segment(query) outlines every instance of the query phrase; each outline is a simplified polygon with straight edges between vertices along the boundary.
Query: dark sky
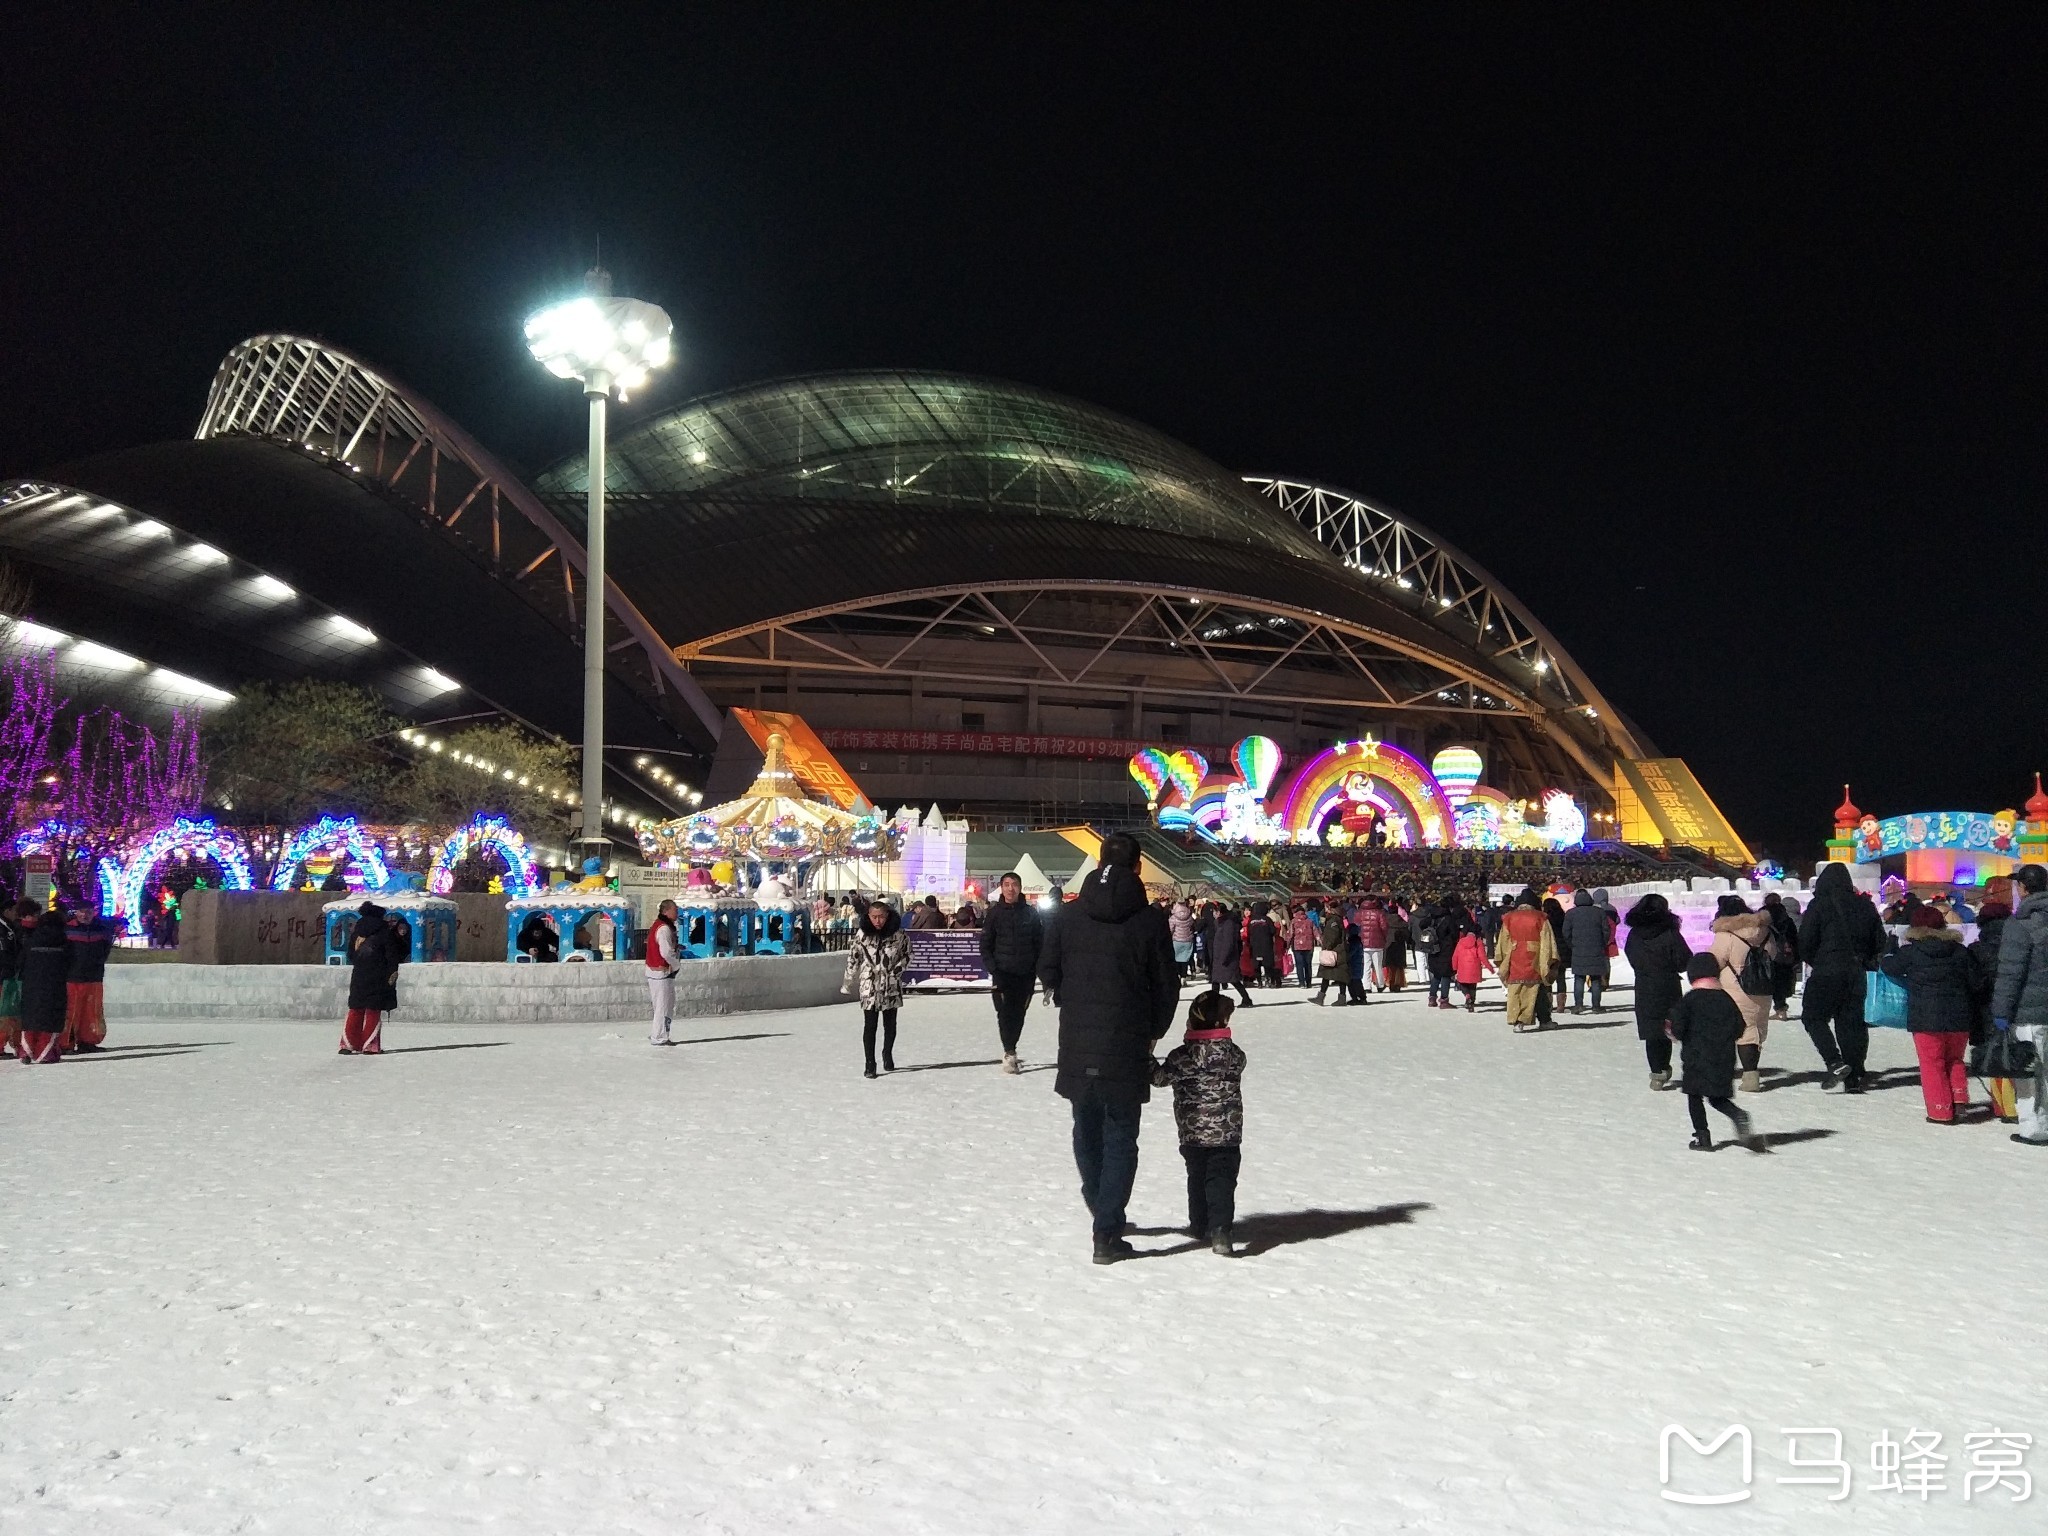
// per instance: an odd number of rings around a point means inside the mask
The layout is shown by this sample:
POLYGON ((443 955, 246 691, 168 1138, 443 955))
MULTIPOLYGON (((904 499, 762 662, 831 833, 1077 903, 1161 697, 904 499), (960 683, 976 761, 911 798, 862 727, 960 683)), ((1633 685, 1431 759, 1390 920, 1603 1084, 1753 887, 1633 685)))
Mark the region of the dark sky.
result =
POLYGON ((524 470, 578 445, 580 411, 522 352, 522 315, 573 285, 599 236, 621 290, 665 304, 677 320, 682 365, 633 411, 772 374, 868 365, 957 369, 1048 385, 1149 421, 1235 468, 1326 481, 1395 507, 1460 544, 1518 593, 1664 751, 1685 756, 1748 834, 1786 853, 1822 838, 1843 780, 1876 812, 2012 805, 2048 763, 2043 538, 2045 9, 1871 4, 1770 7, 1363 6, 1339 29, 1275 22, 1273 7, 800 6, 320 9, 317 28, 268 31, 243 7, 49 7, 10 28, 0 355, 0 472, 191 432, 215 363, 238 338, 267 328, 319 333, 388 365, 524 470))

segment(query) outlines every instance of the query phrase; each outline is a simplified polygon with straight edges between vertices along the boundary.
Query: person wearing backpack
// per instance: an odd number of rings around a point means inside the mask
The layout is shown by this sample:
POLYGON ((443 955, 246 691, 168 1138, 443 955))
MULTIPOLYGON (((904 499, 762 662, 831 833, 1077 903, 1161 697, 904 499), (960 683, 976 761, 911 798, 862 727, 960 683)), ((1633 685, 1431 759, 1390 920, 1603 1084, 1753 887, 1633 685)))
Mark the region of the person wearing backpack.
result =
POLYGON ((1709 952, 1720 965, 1722 990, 1741 1011, 1746 1027, 1737 1043, 1741 1092, 1760 1091, 1760 1052, 1766 1039, 1773 992, 1774 942, 1769 914, 1750 910, 1739 895, 1730 894, 1719 897, 1709 952))

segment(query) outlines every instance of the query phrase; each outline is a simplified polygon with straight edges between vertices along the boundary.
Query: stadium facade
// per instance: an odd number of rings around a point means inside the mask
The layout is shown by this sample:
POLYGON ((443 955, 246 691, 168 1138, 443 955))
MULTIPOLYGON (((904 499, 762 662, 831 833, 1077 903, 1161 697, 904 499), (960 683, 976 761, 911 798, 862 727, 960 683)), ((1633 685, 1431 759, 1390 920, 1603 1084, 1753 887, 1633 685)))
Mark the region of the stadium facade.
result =
MULTIPOLYGON (((1331 487, 1235 475, 1167 436, 1104 410, 1033 388, 945 374, 864 371, 784 380, 696 399, 615 436, 608 459, 608 791, 634 814, 676 815, 708 773, 731 705, 797 712, 823 733, 878 803, 936 800, 998 822, 1127 817, 1143 803, 1123 767, 1131 741, 1219 745, 1256 731, 1295 755, 1370 733, 1424 757, 1455 743, 1481 750, 1490 782, 1514 795, 1561 787, 1596 810, 1613 808, 1614 763, 1654 752, 1527 608, 1470 558, 1417 523, 1331 487)), ((13 645, 55 645, 67 684, 145 709, 218 707, 245 680, 316 676, 363 682, 415 724, 497 714, 567 740, 579 734, 584 461, 571 457, 524 484, 450 418, 381 369, 323 341, 265 334, 238 345, 219 367, 192 440, 127 448, 0 485, 0 553, 32 582, 31 624, 15 626, 13 645)))

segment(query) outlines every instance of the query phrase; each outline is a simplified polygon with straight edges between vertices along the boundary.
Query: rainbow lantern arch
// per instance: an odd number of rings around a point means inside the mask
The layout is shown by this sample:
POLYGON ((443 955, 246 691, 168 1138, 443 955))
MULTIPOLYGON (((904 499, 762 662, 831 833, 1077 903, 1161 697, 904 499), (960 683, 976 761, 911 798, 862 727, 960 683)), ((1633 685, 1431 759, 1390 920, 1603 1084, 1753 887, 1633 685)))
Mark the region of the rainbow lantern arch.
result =
POLYGON ((1269 737, 1246 737, 1230 754, 1237 772, 1212 771, 1200 753, 1147 748, 1131 759, 1131 774, 1145 791, 1161 828, 1196 834, 1215 842, 1341 847, 1371 843, 1376 832, 1392 848, 1560 849, 1582 845, 1587 825, 1582 808, 1560 788, 1545 789, 1536 802, 1516 801, 1482 782, 1484 759, 1470 747, 1440 751, 1434 769, 1404 750, 1368 736, 1359 741, 1341 742, 1311 758, 1291 775, 1281 776, 1282 750, 1269 737), (1525 814, 1538 809, 1545 819, 1532 825, 1525 814))
POLYGON ((1453 844, 1456 826, 1451 802, 1427 767, 1406 751, 1368 736, 1365 740, 1339 743, 1305 762, 1279 796, 1273 813, 1295 843, 1363 841, 1377 825, 1385 828, 1389 847, 1445 847, 1453 844))
POLYGON ((435 895, 447 895, 453 888, 455 867, 474 850, 492 851, 505 865, 506 871, 502 881, 506 894, 515 898, 531 895, 538 883, 538 868, 522 834, 512 828, 504 818, 479 816, 453 832, 438 846, 427 875, 427 889, 435 895))
POLYGON ((296 831, 281 850, 272 883, 272 890, 289 891, 295 888, 301 866, 314 853, 325 852, 344 854, 359 870, 359 889, 382 890, 389 884, 389 874, 380 849, 353 817, 339 818, 328 815, 296 831))

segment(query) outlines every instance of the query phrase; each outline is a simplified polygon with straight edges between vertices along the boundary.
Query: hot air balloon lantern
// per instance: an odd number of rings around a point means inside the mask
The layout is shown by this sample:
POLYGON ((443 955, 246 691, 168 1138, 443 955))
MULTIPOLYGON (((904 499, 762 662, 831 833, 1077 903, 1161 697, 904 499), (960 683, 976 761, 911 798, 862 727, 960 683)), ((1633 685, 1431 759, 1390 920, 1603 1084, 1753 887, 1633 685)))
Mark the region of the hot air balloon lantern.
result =
POLYGON ((1147 747, 1130 757, 1128 768, 1131 776, 1144 791, 1149 809, 1156 811, 1162 794, 1172 779, 1167 755, 1156 748, 1147 747))
POLYGON ((1241 739, 1235 747, 1233 756, 1240 773, 1255 799, 1262 803, 1281 765, 1282 751, 1274 741, 1264 736, 1254 735, 1241 739))
POLYGON ((1207 759, 1199 752, 1183 749, 1172 754, 1166 759, 1169 776, 1173 784, 1180 792, 1184 804, 1192 805, 1201 784, 1208 776, 1209 766, 1207 759))
POLYGON ((1478 751, 1468 746, 1452 746, 1439 751, 1432 760, 1431 770, 1453 809, 1463 806, 1486 771, 1484 759, 1478 751))

